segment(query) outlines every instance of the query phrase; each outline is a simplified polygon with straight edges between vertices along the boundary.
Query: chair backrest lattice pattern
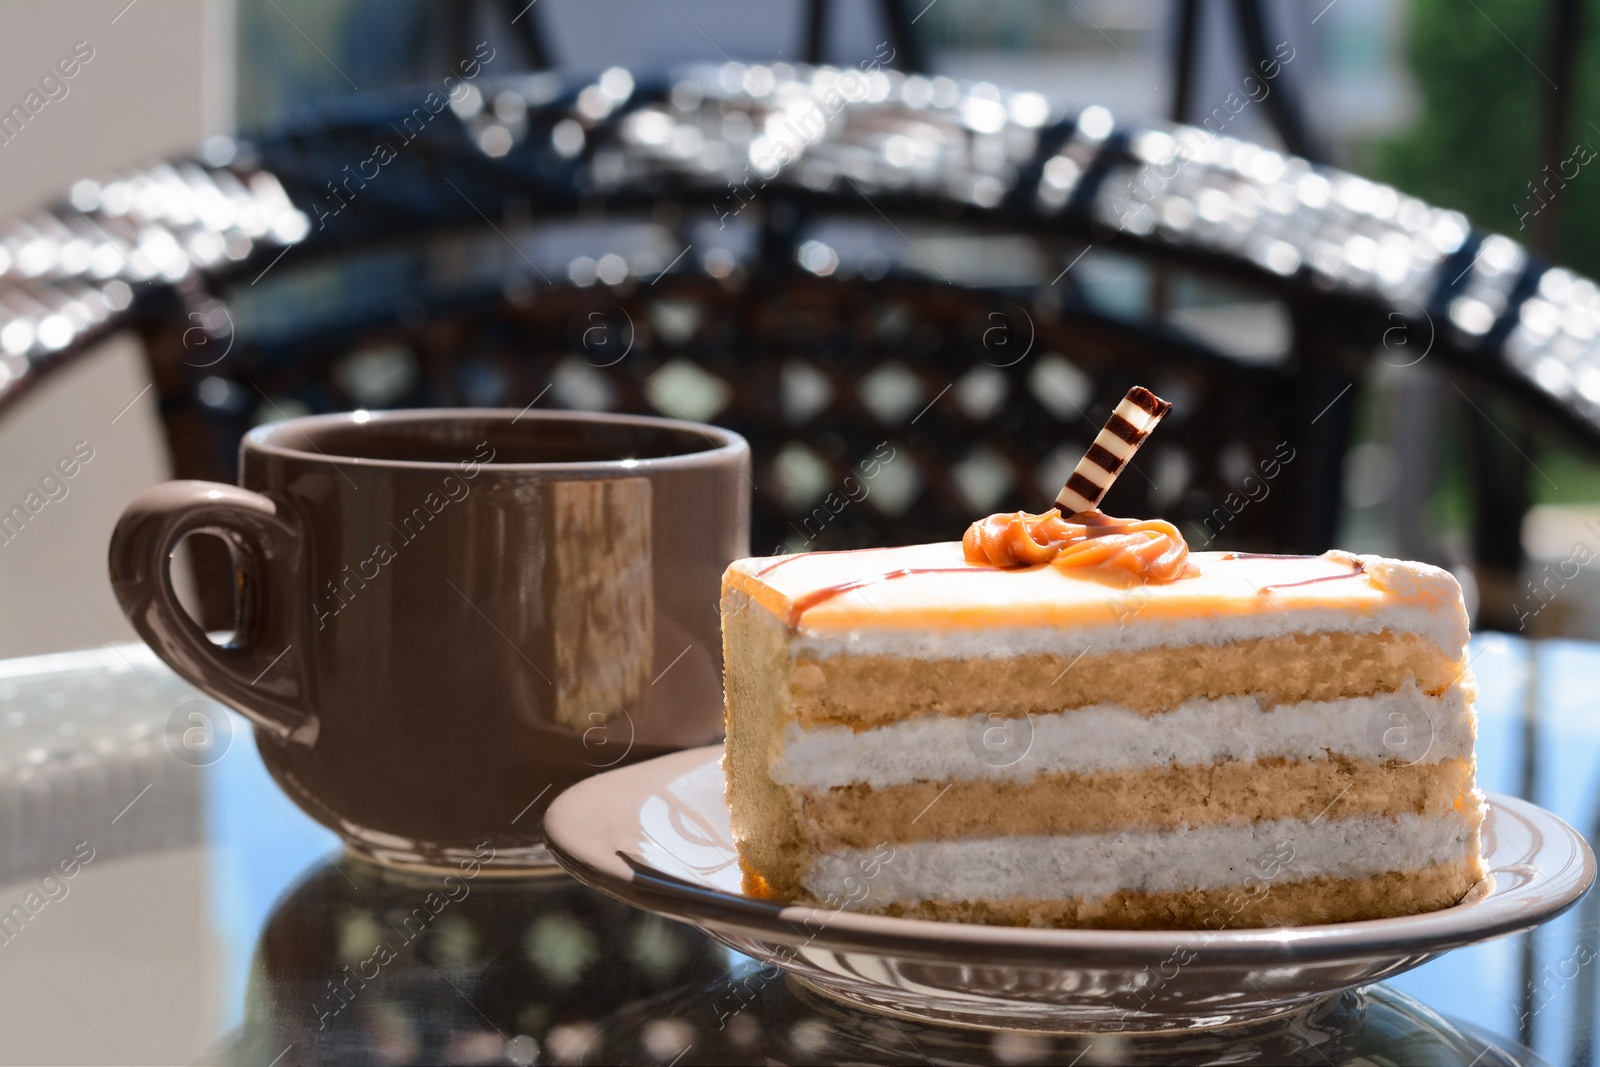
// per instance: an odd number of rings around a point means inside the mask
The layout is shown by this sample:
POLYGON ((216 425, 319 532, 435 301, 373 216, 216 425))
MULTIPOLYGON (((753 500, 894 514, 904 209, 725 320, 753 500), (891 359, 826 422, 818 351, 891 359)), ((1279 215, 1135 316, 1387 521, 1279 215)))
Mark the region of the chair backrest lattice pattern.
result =
MULTIPOLYGON (((999 509, 1044 510, 1118 397, 1139 380, 1178 400, 1178 409, 1108 502, 1108 508, 1181 517, 1198 547, 1227 531, 1221 543, 1264 549, 1295 535, 1273 527, 1277 507, 1256 508, 1236 518, 1223 502, 1263 460, 1293 458, 1296 448, 1282 417, 1283 375, 1237 367, 1198 347, 1175 341, 1155 349, 1129 328, 1059 311, 1051 316, 990 296, 900 279, 851 284, 797 276, 765 289, 758 299, 717 279, 679 275, 630 294, 565 288, 523 303, 497 295, 432 314, 426 328, 409 331, 389 323, 329 338, 298 338, 237 354, 236 377, 208 376, 167 404, 168 425, 183 425, 197 444, 211 426, 227 427, 206 446, 179 450, 188 476, 227 477, 232 443, 256 420, 298 410, 396 406, 511 405, 525 397, 543 407, 631 411, 718 422, 749 437, 756 457, 754 547, 760 552, 957 538, 973 516, 999 509)), ((173 358, 189 355, 179 343, 167 349, 173 358)))

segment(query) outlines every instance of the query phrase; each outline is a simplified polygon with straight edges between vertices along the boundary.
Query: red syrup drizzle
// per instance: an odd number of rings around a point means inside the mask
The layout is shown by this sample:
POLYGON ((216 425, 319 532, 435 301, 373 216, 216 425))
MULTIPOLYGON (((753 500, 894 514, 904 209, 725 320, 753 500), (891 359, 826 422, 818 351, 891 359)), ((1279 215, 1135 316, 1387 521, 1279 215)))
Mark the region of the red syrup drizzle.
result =
POLYGON ((962 567, 936 568, 904 568, 868 578, 860 579, 816 590, 794 600, 790 607, 786 621, 789 626, 795 626, 806 611, 847 592, 894 579, 917 574, 962 573, 977 571, 990 571, 1004 569, 990 566, 970 565, 962 567))
POLYGON ((786 557, 756 572, 754 576, 758 577, 763 576, 787 564, 815 556, 843 554, 851 554, 863 551, 859 549, 848 549, 844 550, 825 550, 797 553, 786 557))
MULTIPOLYGON (((1349 572, 1317 577, 1294 582, 1272 584, 1261 587, 1258 592, 1264 595, 1276 590, 1347 579, 1367 573, 1364 562, 1356 561, 1349 572)), ((1316 557, 1306 555, 1251 553, 1226 553, 1224 559, 1311 559, 1316 557)))

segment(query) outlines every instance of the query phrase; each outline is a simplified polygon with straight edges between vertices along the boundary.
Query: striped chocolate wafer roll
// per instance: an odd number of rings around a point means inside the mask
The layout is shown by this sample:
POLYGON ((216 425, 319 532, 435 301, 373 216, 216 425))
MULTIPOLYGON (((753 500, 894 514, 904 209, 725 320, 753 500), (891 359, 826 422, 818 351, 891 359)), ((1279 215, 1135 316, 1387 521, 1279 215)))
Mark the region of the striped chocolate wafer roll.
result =
POLYGON ((1140 386, 1134 386, 1124 397, 1097 436, 1054 501, 1065 516, 1096 509, 1110 487, 1149 434, 1173 405, 1140 386))

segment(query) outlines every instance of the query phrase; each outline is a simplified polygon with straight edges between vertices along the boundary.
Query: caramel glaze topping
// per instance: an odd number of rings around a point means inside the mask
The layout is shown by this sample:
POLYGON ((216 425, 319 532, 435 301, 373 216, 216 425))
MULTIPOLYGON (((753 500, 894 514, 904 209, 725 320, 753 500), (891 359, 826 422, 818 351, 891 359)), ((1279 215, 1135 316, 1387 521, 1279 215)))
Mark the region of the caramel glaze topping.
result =
POLYGON ((1081 512, 1064 519, 1057 508, 1039 515, 1022 512, 993 514, 970 525, 962 540, 965 560, 1000 567, 1025 567, 1049 563, 1064 567, 1121 571, 1136 581, 1166 583, 1199 573, 1188 559, 1189 549, 1178 528, 1162 520, 1134 520, 1109 517, 1096 510, 1081 512))

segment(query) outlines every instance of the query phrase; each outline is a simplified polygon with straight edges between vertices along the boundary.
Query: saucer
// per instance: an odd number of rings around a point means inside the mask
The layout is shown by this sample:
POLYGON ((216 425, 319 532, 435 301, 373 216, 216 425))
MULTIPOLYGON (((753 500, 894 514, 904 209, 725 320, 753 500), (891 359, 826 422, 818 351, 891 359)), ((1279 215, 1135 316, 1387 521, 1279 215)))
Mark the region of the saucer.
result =
POLYGON ((719 745, 688 750, 600 774, 576 785, 554 800, 544 821, 550 855, 579 880, 634 906, 698 926, 732 948, 781 969, 821 994, 873 1011, 944 1024, 1056 1032, 1147 1031, 1226 1025, 1284 1013, 1421 965, 1451 949, 1532 928, 1574 906, 1594 882, 1595 857, 1582 837, 1562 820, 1527 801, 1491 793, 1481 839, 1490 873, 1456 906, 1415 916, 1322 925, 1228 930, 1149 931, 1021 928, 897 918, 805 905, 785 905, 745 895, 731 836, 719 745))

